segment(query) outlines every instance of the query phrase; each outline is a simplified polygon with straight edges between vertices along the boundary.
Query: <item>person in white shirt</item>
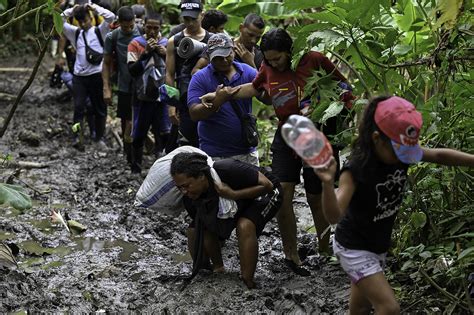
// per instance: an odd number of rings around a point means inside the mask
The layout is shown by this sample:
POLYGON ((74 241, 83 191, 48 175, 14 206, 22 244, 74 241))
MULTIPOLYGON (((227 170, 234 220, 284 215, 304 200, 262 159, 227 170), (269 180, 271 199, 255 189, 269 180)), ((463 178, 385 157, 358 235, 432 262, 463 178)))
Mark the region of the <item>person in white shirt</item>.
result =
MULTIPOLYGON (((109 24, 115 19, 115 14, 104 8, 94 4, 79 5, 66 10, 62 14, 64 22, 63 34, 70 41, 76 50, 76 60, 74 66, 73 87, 74 107, 74 115, 73 120, 74 124, 79 123, 82 127, 83 123, 84 112, 87 111, 87 115, 93 119, 89 119, 89 124, 93 123, 93 127, 90 126, 92 139, 104 145, 104 140, 107 111, 107 107, 103 98, 102 66, 103 44, 105 37, 109 30, 109 24), (98 15, 103 17, 102 23, 96 27, 92 26, 92 21, 90 11, 94 12, 98 15), (69 24, 66 19, 72 15, 78 21, 79 27, 69 24), (89 96, 91 103, 90 108, 86 108, 86 101, 89 96)), ((82 140, 76 135, 72 145, 77 148, 83 148, 82 140)))

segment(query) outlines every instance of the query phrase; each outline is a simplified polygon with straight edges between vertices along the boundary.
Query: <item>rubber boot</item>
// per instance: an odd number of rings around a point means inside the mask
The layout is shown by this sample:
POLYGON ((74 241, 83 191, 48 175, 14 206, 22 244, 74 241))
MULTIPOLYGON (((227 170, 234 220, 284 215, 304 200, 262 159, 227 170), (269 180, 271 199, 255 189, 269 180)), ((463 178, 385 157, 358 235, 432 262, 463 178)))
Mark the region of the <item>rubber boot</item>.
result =
POLYGON ((132 155, 132 143, 129 143, 124 141, 123 143, 124 149, 124 154, 129 165, 132 165, 132 160, 133 162, 132 155))
POLYGON ((179 126, 173 124, 171 128, 169 135, 168 133, 168 138, 166 142, 165 151, 166 154, 170 153, 172 151, 178 147, 179 130, 179 126))
POLYGON ((95 118, 92 112, 88 112, 86 113, 88 126, 89 127, 90 137, 92 141, 97 141, 96 128, 96 123, 95 118))
POLYGON ((106 117, 101 117, 103 116, 96 115, 95 117, 95 121, 96 141, 104 140, 106 124, 106 117))
POLYGON ((131 169, 132 173, 136 173, 139 174, 141 173, 143 157, 143 144, 139 144, 134 141, 132 145, 132 158, 131 169))

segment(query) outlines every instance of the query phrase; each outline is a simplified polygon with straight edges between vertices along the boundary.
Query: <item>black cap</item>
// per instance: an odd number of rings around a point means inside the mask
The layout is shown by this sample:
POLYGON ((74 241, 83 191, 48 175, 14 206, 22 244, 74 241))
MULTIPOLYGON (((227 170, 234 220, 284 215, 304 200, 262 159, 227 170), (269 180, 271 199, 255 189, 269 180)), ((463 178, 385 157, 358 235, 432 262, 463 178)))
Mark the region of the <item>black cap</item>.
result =
POLYGON ((182 0, 179 6, 179 7, 181 11, 180 17, 190 17, 196 19, 202 11, 203 10, 203 6, 200 0, 182 0))

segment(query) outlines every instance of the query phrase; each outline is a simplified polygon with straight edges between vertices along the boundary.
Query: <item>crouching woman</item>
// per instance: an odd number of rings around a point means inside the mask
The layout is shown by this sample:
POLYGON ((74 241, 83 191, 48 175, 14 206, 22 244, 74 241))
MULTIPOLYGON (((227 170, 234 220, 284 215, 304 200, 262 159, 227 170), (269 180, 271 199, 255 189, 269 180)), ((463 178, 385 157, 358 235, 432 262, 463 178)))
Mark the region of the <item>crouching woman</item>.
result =
POLYGON ((196 153, 179 153, 172 160, 170 171, 176 185, 184 195, 184 204, 187 211, 192 220, 188 229, 188 247, 193 259, 193 274, 211 260, 213 272, 224 272, 224 267, 221 252, 221 241, 227 239, 235 227, 237 233, 242 279, 248 288, 255 288, 254 276, 258 255, 258 237, 262 232, 266 223, 274 217, 282 202, 282 193, 280 184, 276 178, 264 170, 253 165, 231 159, 220 160, 214 163, 212 167, 220 177, 222 184, 213 180, 206 156, 196 153), (223 218, 219 206, 219 197, 235 200, 237 207, 236 214, 228 218, 223 218))

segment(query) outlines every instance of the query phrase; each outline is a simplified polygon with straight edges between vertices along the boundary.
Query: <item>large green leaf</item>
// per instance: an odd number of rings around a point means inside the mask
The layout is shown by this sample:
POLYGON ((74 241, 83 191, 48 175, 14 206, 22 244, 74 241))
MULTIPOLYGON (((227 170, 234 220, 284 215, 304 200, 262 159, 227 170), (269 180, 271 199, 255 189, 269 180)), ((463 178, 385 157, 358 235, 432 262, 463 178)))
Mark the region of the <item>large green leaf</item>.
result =
POLYGON ((54 11, 53 14, 53 18, 54 26, 57 32, 57 33, 61 34, 63 29, 63 21, 61 16, 59 12, 54 11))
POLYGON ((313 45, 315 45, 319 43, 323 43, 323 47, 332 49, 334 47, 347 40, 346 39, 341 33, 340 33, 331 29, 325 29, 327 30, 317 31, 308 36, 308 41, 313 45))
POLYGON ((180 0, 153 0, 152 3, 153 6, 167 6, 165 5, 175 6, 177 9, 180 3, 180 0))
POLYGON ((343 19, 333 11, 322 11, 324 12, 311 13, 304 16, 306 16, 317 21, 322 22, 326 22, 330 23, 335 26, 341 25, 343 19))
POLYGON ((342 110, 344 107, 344 103, 340 101, 333 101, 329 106, 324 112, 324 114, 320 121, 323 124, 330 118, 337 116, 342 110))
POLYGON ((412 2, 410 1, 403 1, 405 2, 399 4, 404 13, 395 15, 395 19, 400 29, 404 31, 409 31, 412 25, 415 20, 415 10, 412 2))
POLYGON ((413 47, 409 45, 404 45, 400 44, 395 46, 393 51, 394 53, 394 55, 405 55, 413 49, 413 47))
POLYGON ((216 8, 228 14, 232 14, 242 16, 244 16, 252 12, 256 12, 257 7, 256 6, 256 0, 225 0, 216 8))
POLYGON ((5 11, 7 9, 8 5, 8 0, 0 0, 0 12, 5 11))
POLYGON ((284 2, 284 6, 292 10, 301 10, 313 8, 318 8, 323 6, 328 2, 324 0, 285 0, 284 2))
POLYGON ((226 31, 227 31, 232 34, 236 34, 238 32, 240 24, 243 22, 243 18, 241 16, 231 15, 233 14, 228 14, 228 20, 225 26, 226 31))
POLYGON ((459 260, 464 259, 464 258, 473 256, 474 252, 474 246, 472 247, 470 247, 464 250, 459 254, 458 259, 459 260))
POLYGON ((427 219, 426 214, 423 212, 416 212, 411 215, 411 219, 413 224, 416 229, 421 228, 425 226, 427 219))
POLYGON ((267 19, 281 19, 285 18, 294 17, 298 12, 294 10, 290 10, 283 6, 281 2, 271 1, 256 2, 257 9, 257 13, 263 17, 267 19))
POLYGON ((8 184, 0 183, 0 205, 5 203, 9 204, 16 209, 21 210, 28 209, 32 207, 32 203, 30 197, 26 194, 24 190, 21 186, 8 184))
POLYGON ((311 32, 324 30, 329 29, 333 26, 327 23, 311 23, 313 24, 309 24, 302 27, 293 27, 288 29, 289 32, 293 34, 298 34, 298 37, 303 37, 307 38, 311 32))
POLYGON ((438 5, 437 10, 441 11, 441 16, 437 19, 436 27, 440 27, 442 25, 447 29, 453 28, 456 23, 459 12, 464 1, 460 0, 441 0, 443 1, 438 1, 438 5))

